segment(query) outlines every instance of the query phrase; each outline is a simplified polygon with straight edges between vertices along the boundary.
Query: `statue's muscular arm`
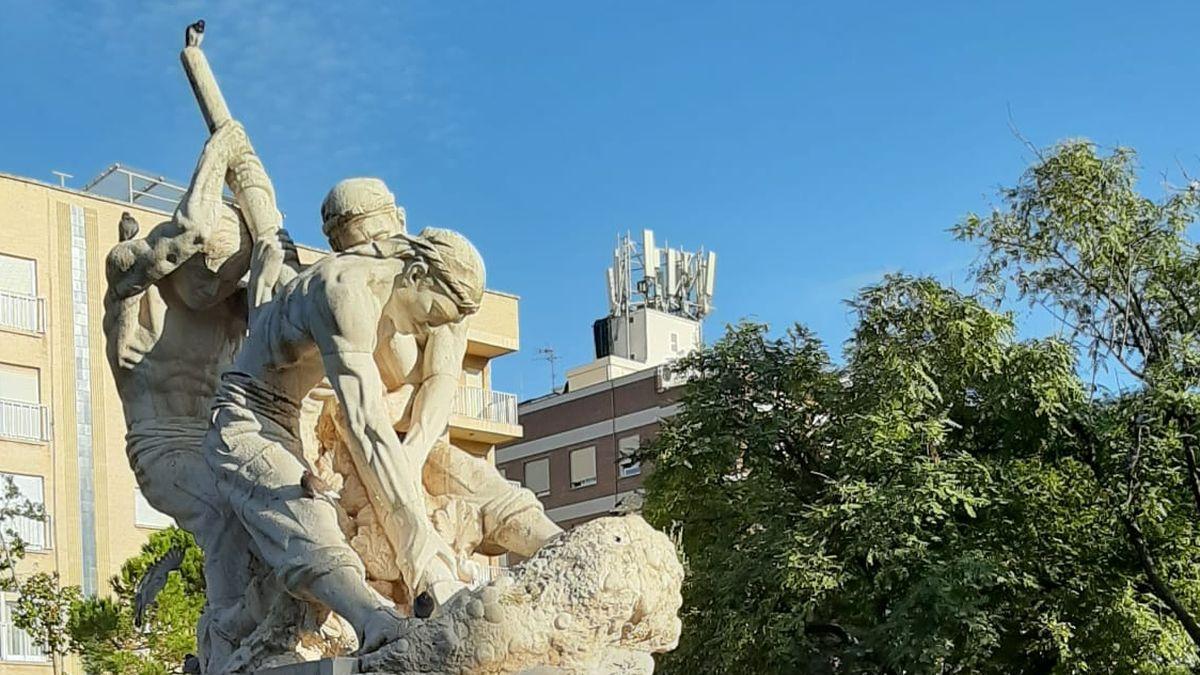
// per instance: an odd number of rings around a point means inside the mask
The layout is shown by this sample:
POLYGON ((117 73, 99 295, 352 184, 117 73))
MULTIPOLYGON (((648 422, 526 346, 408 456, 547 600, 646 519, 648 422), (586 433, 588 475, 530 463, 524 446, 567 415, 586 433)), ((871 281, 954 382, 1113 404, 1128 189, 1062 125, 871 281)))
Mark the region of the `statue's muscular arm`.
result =
POLYGON ((403 452, 417 467, 423 467, 428 454, 447 427, 462 370, 462 364, 467 348, 467 323, 465 319, 431 328, 427 338, 423 356, 422 371, 423 379, 414 400, 412 410, 412 422, 403 444, 403 452))
MULTIPOLYGON (((364 457, 381 480, 384 489, 394 493, 396 486, 420 476, 419 465, 415 470, 405 462, 385 400, 385 388, 374 357, 379 322, 382 314, 381 303, 364 284, 338 284, 329 286, 309 316, 310 329, 321 355, 327 377, 345 415, 352 449, 364 457)), ((394 504, 397 494, 388 494, 394 504)))
POLYGON ((231 155, 239 143, 240 125, 227 124, 212 135, 204 147, 188 190, 171 220, 158 225, 143 239, 135 239, 119 243, 109 254, 106 267, 109 292, 114 302, 130 298, 143 292, 151 285, 168 275, 203 248, 226 207, 222 201, 223 186, 231 155))

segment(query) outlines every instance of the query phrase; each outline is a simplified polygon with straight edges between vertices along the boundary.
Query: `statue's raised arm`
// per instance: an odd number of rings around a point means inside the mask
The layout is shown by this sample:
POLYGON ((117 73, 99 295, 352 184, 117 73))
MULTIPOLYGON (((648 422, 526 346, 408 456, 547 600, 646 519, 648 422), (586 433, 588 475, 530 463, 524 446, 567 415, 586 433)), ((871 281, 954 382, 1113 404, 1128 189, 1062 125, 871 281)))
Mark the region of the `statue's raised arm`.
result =
MULTIPOLYGON (((277 208, 275 189, 244 131, 240 135, 240 150, 231 161, 225 178, 241 210, 253 242, 253 255, 249 285, 249 299, 252 312, 271 298, 278 287, 295 277, 298 267, 295 250, 282 225, 282 215, 277 208)), ((200 48, 205 28, 204 20, 199 20, 185 30, 185 45, 181 55, 181 61, 209 131, 214 134, 232 121, 232 117, 205 55, 200 48)))

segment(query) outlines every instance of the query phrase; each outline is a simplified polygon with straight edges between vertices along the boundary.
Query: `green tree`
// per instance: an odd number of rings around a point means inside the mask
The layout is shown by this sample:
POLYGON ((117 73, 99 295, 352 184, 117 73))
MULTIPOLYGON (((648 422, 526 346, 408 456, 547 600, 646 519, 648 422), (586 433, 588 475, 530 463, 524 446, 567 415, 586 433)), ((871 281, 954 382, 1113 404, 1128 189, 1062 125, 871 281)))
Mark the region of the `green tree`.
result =
POLYGON ((54 673, 58 672, 61 659, 69 653, 71 644, 67 629, 67 624, 71 609, 82 597, 80 587, 72 585, 62 586, 58 572, 35 572, 19 580, 12 589, 18 594, 15 604, 11 606, 12 621, 16 627, 26 632, 45 654, 50 656, 54 673))
POLYGON ((801 328, 772 340, 763 326, 743 324, 681 365, 699 375, 684 393, 683 408, 645 453, 657 468, 647 480, 646 514, 659 526, 678 526, 689 575, 685 583, 684 639, 679 649, 662 660, 663 672, 1033 673, 1044 672, 1185 672, 1198 662, 1185 631, 1149 590, 1125 539, 1111 496, 1100 490, 1089 465, 1089 449, 1072 431, 1089 404, 1071 346, 1056 340, 1015 341, 1011 318, 930 280, 896 276, 862 292, 852 304, 859 321, 840 367, 834 367, 820 345, 801 328))
POLYGON ((19 518, 45 524, 46 516, 43 505, 32 502, 22 495, 12 476, 3 473, 0 477, 0 590, 16 594, 16 600, 9 605, 12 623, 27 634, 34 643, 50 658, 53 671, 58 673, 62 657, 68 653, 69 641, 66 631, 66 620, 70 606, 81 596, 78 586, 61 586, 58 573, 36 572, 23 575, 18 572, 18 565, 25 555, 27 543, 22 540, 15 527, 19 518))
POLYGON ((678 528, 686 568, 683 642, 661 661, 662 672, 1029 673, 1139 672, 1182 673, 1198 668, 1195 619, 1200 603, 1200 548, 1196 528, 1200 497, 1195 458, 1196 324, 1200 279, 1196 249, 1186 235, 1198 203, 1194 185, 1157 201, 1138 195, 1131 153, 1122 149, 1103 157, 1089 144, 1072 141, 1043 154, 989 216, 970 215, 955 229, 958 237, 982 243, 978 280, 991 298, 1019 297, 1046 307, 1072 328, 1063 338, 1018 341, 1012 316, 928 279, 892 275, 850 302, 858 321, 838 366, 802 327, 773 339, 762 325, 742 324, 679 366, 696 376, 684 394, 682 410, 643 453, 657 468, 647 479, 646 514, 657 526, 678 528), (1111 363, 1131 375, 1134 385, 1107 392, 1080 378, 1079 353, 1091 374, 1111 363))
POLYGON ((89 598, 74 604, 68 624, 73 651, 79 654, 87 671, 131 675, 160 675, 179 672, 187 654, 196 652, 196 629, 204 604, 203 554, 188 532, 173 527, 151 535, 139 554, 124 563, 119 573, 112 578, 113 596, 89 598), (179 570, 171 573, 166 584, 146 613, 141 626, 134 624, 134 595, 138 584, 149 567, 173 548, 182 548, 185 554, 179 570))
POLYGON ((1200 184, 1194 181, 1156 201, 1138 193, 1135 152, 1120 147, 1105 156, 1087 141, 1068 141, 1041 155, 1016 186, 1001 192, 1002 204, 986 215, 971 214, 954 229, 958 238, 979 243, 983 251, 975 272, 984 289, 1000 300, 1009 294, 1047 309, 1069 328, 1069 337, 1088 354, 1093 372, 1114 365, 1133 380, 1113 393, 1093 392, 1096 401, 1072 427, 1087 448, 1087 464, 1118 515, 1126 539, 1152 592, 1200 648, 1200 574, 1192 551, 1199 533, 1193 525, 1200 516, 1200 470, 1197 466, 1197 435, 1200 431, 1200 251, 1188 235, 1200 205, 1200 184))

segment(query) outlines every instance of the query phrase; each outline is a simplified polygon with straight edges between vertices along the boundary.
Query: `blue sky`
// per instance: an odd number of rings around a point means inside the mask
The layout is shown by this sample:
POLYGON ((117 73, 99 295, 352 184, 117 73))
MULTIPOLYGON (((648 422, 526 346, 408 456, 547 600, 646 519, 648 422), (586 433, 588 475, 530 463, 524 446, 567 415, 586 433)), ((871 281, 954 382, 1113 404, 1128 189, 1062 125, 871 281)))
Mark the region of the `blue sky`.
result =
POLYGON ((0 170, 52 181, 51 169, 73 173, 76 187, 115 161, 186 179, 205 134, 178 63, 184 25, 201 16, 210 24, 205 47, 235 116, 243 121, 277 186, 289 228, 299 242, 321 244, 318 205, 332 183, 351 174, 384 177, 409 213, 410 227, 443 226, 464 231, 485 254, 490 286, 521 295, 522 352, 497 361, 495 386, 529 397, 546 392, 549 377, 536 348, 553 345, 568 367, 591 359, 590 324, 606 311, 602 277, 616 232, 652 227, 661 241, 718 251, 717 309, 705 329, 709 339, 742 316, 780 327, 801 320, 838 350, 852 323, 842 300, 887 271, 904 270, 962 283, 974 252, 945 233, 966 211, 987 208, 997 186, 1014 182, 1030 155, 1010 130, 1010 120, 1038 146, 1078 136, 1139 149, 1147 191, 1158 192, 1162 173, 1200 166, 1200 95, 1196 86, 1198 3, 1012 2, 845 3, 691 2, 297 2, 277 0, 47 2, 0 0, 0 170))

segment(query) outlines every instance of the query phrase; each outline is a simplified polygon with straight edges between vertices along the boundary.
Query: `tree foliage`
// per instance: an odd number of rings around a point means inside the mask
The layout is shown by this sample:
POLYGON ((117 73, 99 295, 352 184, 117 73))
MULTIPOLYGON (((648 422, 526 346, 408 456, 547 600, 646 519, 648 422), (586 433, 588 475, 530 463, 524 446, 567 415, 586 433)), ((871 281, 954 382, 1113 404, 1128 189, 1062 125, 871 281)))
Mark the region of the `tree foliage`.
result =
POLYGON ((151 536, 138 555, 125 562, 120 571, 111 581, 113 593, 110 597, 87 598, 73 607, 68 625, 73 651, 80 656, 86 671, 134 675, 160 675, 180 672, 186 656, 196 652, 196 628, 204 603, 203 554, 188 532, 172 527, 151 536), (134 620, 134 594, 138 583, 149 567, 174 547, 182 547, 185 552, 183 562, 178 571, 171 573, 166 584, 146 613, 142 626, 136 626, 134 620))
POLYGON ((647 479, 646 515, 658 526, 678 528, 686 569, 683 643, 660 662, 663 672, 1013 673, 1190 672, 1200 664, 1191 618, 1200 607, 1199 484, 1195 470, 1193 309, 1200 301, 1196 250, 1185 234, 1196 207, 1194 190, 1177 191, 1158 202, 1139 196, 1128 150, 1102 157, 1087 143, 1067 143, 1042 156, 990 216, 967 216, 956 233, 983 245, 978 271, 984 289, 1001 298, 1007 284, 1077 328, 1064 339, 1016 340, 1012 316, 932 280, 896 275, 862 291, 850 304, 857 322, 839 365, 803 327, 773 338, 764 326, 744 322, 679 366, 697 375, 684 394, 682 410, 643 453, 656 469, 647 479), (1134 375, 1139 386, 1102 395, 1079 376, 1079 352, 1101 368, 1107 358, 1134 375))
POLYGON ((12 593, 15 597, 8 603, 12 624, 27 634, 30 638, 50 659, 54 672, 58 672, 61 658, 69 652, 69 640, 66 630, 67 617, 72 605, 81 595, 78 586, 62 586, 57 572, 20 573, 17 566, 25 556, 27 544, 20 536, 15 526, 19 518, 45 524, 46 516, 43 505, 29 500, 20 491, 12 475, 4 474, 0 478, 0 591, 12 593))

